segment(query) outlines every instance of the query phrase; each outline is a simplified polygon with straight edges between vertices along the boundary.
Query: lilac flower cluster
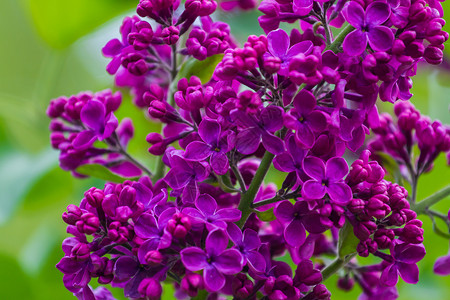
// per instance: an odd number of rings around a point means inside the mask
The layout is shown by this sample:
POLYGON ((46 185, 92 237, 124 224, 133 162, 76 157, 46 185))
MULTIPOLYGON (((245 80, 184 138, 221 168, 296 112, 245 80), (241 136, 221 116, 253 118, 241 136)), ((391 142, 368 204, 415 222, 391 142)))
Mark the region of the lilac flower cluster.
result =
MULTIPOLYGON (((424 256, 422 221, 416 218, 432 204, 416 202, 417 181, 422 172, 429 171, 440 152, 450 153, 450 129, 421 115, 408 101, 414 73, 420 60, 435 64, 443 60, 443 44, 449 37, 443 30, 442 7, 438 1, 331 1, 263 0, 258 8, 263 14, 258 21, 268 35, 250 36, 242 46, 231 36, 229 24, 215 21, 214 12, 219 6, 226 10, 255 8, 257 1, 186 0, 182 6, 179 0, 140 0, 136 16, 125 18, 120 30, 121 38, 111 40, 103 49, 103 54, 111 60, 106 70, 113 75, 117 86, 130 88, 134 103, 150 118, 162 123, 162 131, 148 133, 149 154, 161 158, 153 173, 126 151, 127 145, 133 134, 132 122, 125 118, 120 125, 113 113, 120 107, 121 97, 108 91, 53 100, 47 110, 51 119, 52 145, 61 151, 61 167, 79 176, 78 169, 86 164, 100 165, 123 177, 139 177, 131 180, 116 176, 117 183, 106 183, 103 189, 93 187, 87 191, 79 206, 69 205, 63 217, 72 236, 63 242, 64 256, 56 267, 64 274, 64 285, 80 299, 113 299, 107 290, 90 288, 91 279, 123 289, 125 297, 133 299, 160 299, 165 284, 173 284, 176 298, 216 299, 229 295, 236 299, 330 299, 331 293, 322 282, 344 267, 345 273, 338 281, 338 287, 349 291, 356 281, 364 291, 360 299, 396 299, 398 276, 408 283, 417 284, 419 271, 417 264, 424 256), (400 165, 399 171, 411 182, 411 194, 398 182, 389 182, 384 176, 393 177, 380 152, 386 152, 400 165), (395 102, 398 127, 386 114, 378 114, 377 97, 384 101, 395 102), (357 257, 377 256, 381 263, 368 266, 358 264, 357 257), (279 28, 280 22, 300 23, 302 30, 294 29, 289 33, 279 28), (263 183, 271 165, 279 178, 279 183, 263 183), (330 27, 340 28, 345 21, 349 24, 334 38, 330 27), (419 158, 412 160, 414 143, 420 148, 419 158), (365 147, 365 139, 372 131, 376 137, 365 147), (336 257, 331 264, 322 259, 324 255, 336 257), (215 69, 207 76, 201 75, 212 65, 215 69), (181 74, 195 74, 184 79, 181 74)), ((448 256, 438 260, 436 268, 441 275, 448 271, 448 256)))

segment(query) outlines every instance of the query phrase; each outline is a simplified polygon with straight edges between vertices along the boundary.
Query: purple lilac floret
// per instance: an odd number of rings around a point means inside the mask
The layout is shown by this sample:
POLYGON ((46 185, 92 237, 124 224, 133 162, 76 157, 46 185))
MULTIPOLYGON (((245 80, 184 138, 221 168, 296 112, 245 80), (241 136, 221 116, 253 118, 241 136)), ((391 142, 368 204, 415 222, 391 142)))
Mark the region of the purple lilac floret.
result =
MULTIPOLYGON (((125 117, 119 122, 115 115, 123 99, 119 92, 84 93, 52 100, 47 110, 51 123, 51 146, 60 151, 60 167, 79 177, 85 177, 82 166, 107 168, 109 178, 121 183, 108 182, 102 189, 93 187, 86 191, 79 205, 70 204, 62 216, 70 236, 62 244, 64 256, 56 266, 63 274, 64 286, 77 297, 86 300, 115 299, 105 287, 94 289, 89 285, 95 277, 99 284, 122 288, 126 298, 160 300, 165 286, 172 285, 177 299, 196 297, 246 299, 331 300, 331 293, 324 284, 335 264, 346 267, 344 272, 338 272, 338 288, 348 291, 358 284, 362 291, 360 299, 396 299, 399 277, 409 284, 418 283, 420 262, 425 255, 423 222, 418 219, 419 214, 442 217, 417 203, 417 184, 419 176, 430 171, 441 153, 450 158, 450 127, 423 115, 410 103, 414 76, 420 61, 439 65, 443 60, 444 43, 448 40, 441 2, 428 0, 374 1, 366 3, 359 1, 255 0, 139 0, 135 16, 125 18, 120 29, 120 38, 109 41, 101 51, 110 61, 106 69, 114 77, 116 86, 129 88, 133 102, 149 120, 161 123, 161 131, 147 133, 148 152, 159 161, 152 172, 129 153, 127 147, 134 134, 133 122, 125 117), (256 8, 260 9, 259 23, 266 35, 250 35, 243 44, 238 44, 228 23, 217 21, 216 9, 238 13, 256 8), (387 113, 378 113, 377 98, 394 104, 395 120, 387 113), (361 266, 358 257, 373 256, 379 263, 361 266), (287 32, 279 27, 282 22, 301 25, 287 32), (400 184, 399 178, 409 182, 410 192, 400 184), (331 264, 324 257, 336 259, 331 264)), ((433 270, 440 275, 450 275, 450 260, 447 254, 437 259, 433 270)))

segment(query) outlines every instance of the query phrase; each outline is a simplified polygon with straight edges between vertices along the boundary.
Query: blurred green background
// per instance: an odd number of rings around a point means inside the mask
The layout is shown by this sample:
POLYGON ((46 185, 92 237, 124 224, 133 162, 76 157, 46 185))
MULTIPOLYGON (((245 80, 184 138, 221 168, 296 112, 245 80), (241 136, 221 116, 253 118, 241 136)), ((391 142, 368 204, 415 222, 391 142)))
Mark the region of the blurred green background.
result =
MULTIPOLYGON (((79 203, 84 191, 94 185, 101 188, 103 182, 93 179, 77 180, 58 168, 58 154, 49 147, 48 120, 44 112, 50 99, 63 95, 69 95, 86 90, 97 91, 113 87, 113 78, 106 73, 105 68, 108 60, 101 56, 100 50, 107 41, 117 36, 123 16, 132 14, 138 0, 0 0, 0 35, 2 39, 0 50, 0 265, 0 299, 75 299, 62 285, 62 274, 54 267, 62 255, 61 242, 67 236, 61 214, 69 203, 79 203)), ((425 222, 425 246, 429 255, 420 263, 421 272, 419 285, 400 284, 400 299, 450 299, 450 278, 438 277, 431 272, 435 258, 448 252, 448 241, 433 234, 430 221, 425 217, 421 217, 425 222)), ((442 70, 422 67, 415 79, 413 103, 425 114, 449 124, 450 84, 450 75, 442 70)), ((130 104, 130 100, 126 98, 118 116, 131 115, 138 120, 137 136, 129 151, 151 165, 144 138, 155 126, 145 121, 139 111, 130 104)), ((420 179, 418 199, 426 197, 450 182, 450 173, 443 155, 437 161, 434 171, 420 179)), ((241 42, 248 34, 261 34, 256 20, 257 12, 218 14, 219 18, 230 23, 234 34, 241 42)), ((360 291, 356 289, 349 294, 335 290, 335 279, 330 279, 329 286, 333 293, 333 299, 356 299, 360 291)), ((447 198, 436 207, 446 213, 450 203, 447 198)), ((165 299, 172 299, 171 295, 165 294, 165 299)), ((119 291, 115 291, 116 296, 121 299, 119 291)))

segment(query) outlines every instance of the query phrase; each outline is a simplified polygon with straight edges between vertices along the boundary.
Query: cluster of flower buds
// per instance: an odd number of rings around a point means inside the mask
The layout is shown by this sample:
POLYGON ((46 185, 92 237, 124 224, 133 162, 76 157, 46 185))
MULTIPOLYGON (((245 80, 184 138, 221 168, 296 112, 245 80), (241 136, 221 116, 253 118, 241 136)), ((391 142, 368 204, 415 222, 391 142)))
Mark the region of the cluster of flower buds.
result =
MULTIPOLYGON (((161 132, 150 132, 145 140, 150 144, 149 153, 161 159, 153 175, 125 150, 133 131, 127 120, 120 127, 113 113, 120 104, 120 95, 108 92, 81 95, 53 100, 47 113, 52 119, 52 145, 61 151, 61 166, 70 171, 85 163, 101 164, 126 177, 139 176, 135 181, 107 183, 103 189, 89 188, 79 206, 70 205, 62 216, 72 237, 63 242, 64 257, 57 266, 64 274, 65 286, 82 300, 112 299, 106 290, 89 287, 90 278, 98 278, 99 283, 123 288, 125 296, 132 299, 160 299, 164 284, 174 284, 176 298, 216 299, 225 295, 237 300, 249 299, 326 300, 332 295, 322 282, 346 263, 346 274, 337 282, 340 288, 350 290, 356 282, 363 290, 362 299, 396 299, 398 276, 408 283, 418 282, 418 263, 425 255, 422 226, 406 189, 384 179, 387 172, 377 154, 384 150, 413 172, 414 178, 429 169, 440 152, 450 152, 450 130, 438 122, 432 123, 407 102, 399 101, 395 104, 398 127, 387 116, 378 114, 377 97, 384 101, 409 100, 413 77, 420 59, 436 65, 443 59, 443 43, 447 40, 440 2, 421 0, 390 1, 331 1, 263 0, 258 8, 264 14, 258 19, 267 35, 252 36, 239 48, 226 23, 214 22, 211 16, 219 5, 225 10, 254 8, 257 4, 254 0, 237 1, 191 0, 140 0, 135 17, 126 17, 120 30, 122 39, 112 39, 103 49, 104 55, 112 59, 106 70, 115 76, 116 85, 130 87, 134 101, 149 117, 162 123, 161 132), (359 266, 356 255, 363 257, 372 255, 382 260, 380 264, 359 266), (294 29, 289 33, 279 28, 280 22, 300 22, 302 30, 294 29), (263 183, 271 165, 279 178, 278 183, 263 183), (420 155, 414 163, 409 160, 415 143, 419 145, 420 155), (372 129, 376 136, 366 150, 361 149, 372 129), (330 27, 341 27, 345 21, 349 24, 334 38, 330 27), (325 265, 324 255, 337 257, 331 265, 325 265), (105 141, 108 147, 97 147, 96 141, 105 141), (283 256, 290 256, 291 266, 284 261, 283 256)), ((439 259, 437 268, 444 269, 445 261, 439 259)))
POLYGON ((134 163, 129 161, 123 153, 134 134, 134 128, 130 119, 125 119, 119 124, 114 112, 119 108, 122 98, 120 92, 112 93, 109 89, 95 94, 89 92, 85 92, 68 97, 62 97, 52 100, 47 110, 47 114, 52 120, 50 124, 51 136, 51 144, 54 149, 60 150, 60 165, 62 169, 73 172, 75 176, 83 176, 75 171, 81 165, 94 163, 104 165, 112 171, 127 177, 139 176, 143 171, 134 163), (108 147, 97 146, 96 141, 104 142, 108 147))
MULTIPOLYGON (((431 121, 429 117, 421 115, 419 111, 409 102, 397 102, 394 107, 394 111, 397 118, 396 124, 389 114, 383 114, 380 118, 380 126, 374 129, 375 136, 368 145, 369 149, 375 154, 384 152, 394 158, 403 172, 408 175, 407 177, 412 181, 423 173, 431 170, 434 162, 441 152, 446 154, 450 161, 450 127, 443 125, 439 120, 431 121), (416 159, 412 159, 412 154, 416 145, 421 152, 416 159)), ((382 158, 378 157, 382 163, 382 158)))

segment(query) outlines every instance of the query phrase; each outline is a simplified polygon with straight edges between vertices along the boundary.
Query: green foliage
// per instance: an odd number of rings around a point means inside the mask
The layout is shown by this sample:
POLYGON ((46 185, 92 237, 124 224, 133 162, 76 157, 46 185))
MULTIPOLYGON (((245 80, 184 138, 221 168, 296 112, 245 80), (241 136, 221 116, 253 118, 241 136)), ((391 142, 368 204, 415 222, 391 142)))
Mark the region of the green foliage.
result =
MULTIPOLYGON (((207 58, 202 61, 197 60, 193 58, 188 59, 182 66, 179 72, 177 77, 181 79, 181 78, 185 78, 189 79, 191 76, 195 76, 199 77, 202 83, 207 83, 211 78, 217 65, 220 63, 224 55, 222 54, 218 54, 207 58)), ((174 81, 177 82, 177 80, 174 81)))
POLYGON ((76 169, 76 173, 77 172, 84 175, 90 176, 111 182, 120 183, 124 182, 126 180, 135 180, 138 178, 125 178, 113 173, 109 169, 102 165, 98 164, 84 164, 86 165, 82 165, 76 169))
POLYGON ((268 209, 270 210, 262 211, 258 211, 256 212, 258 217, 261 221, 268 222, 275 220, 276 218, 274 214, 273 208, 268 209))
POLYGON ((358 238, 354 235, 353 231, 353 227, 347 219, 343 227, 339 230, 338 251, 338 256, 343 259, 344 258, 348 255, 354 254, 356 252, 356 248, 359 242, 358 238))
POLYGON ((31 16, 38 32, 45 41, 51 46, 58 49, 63 49, 69 46, 78 39, 94 30, 97 27, 124 11, 129 10, 136 6, 136 1, 132 0, 68 0, 64 1, 54 0, 28 0, 31 16))

